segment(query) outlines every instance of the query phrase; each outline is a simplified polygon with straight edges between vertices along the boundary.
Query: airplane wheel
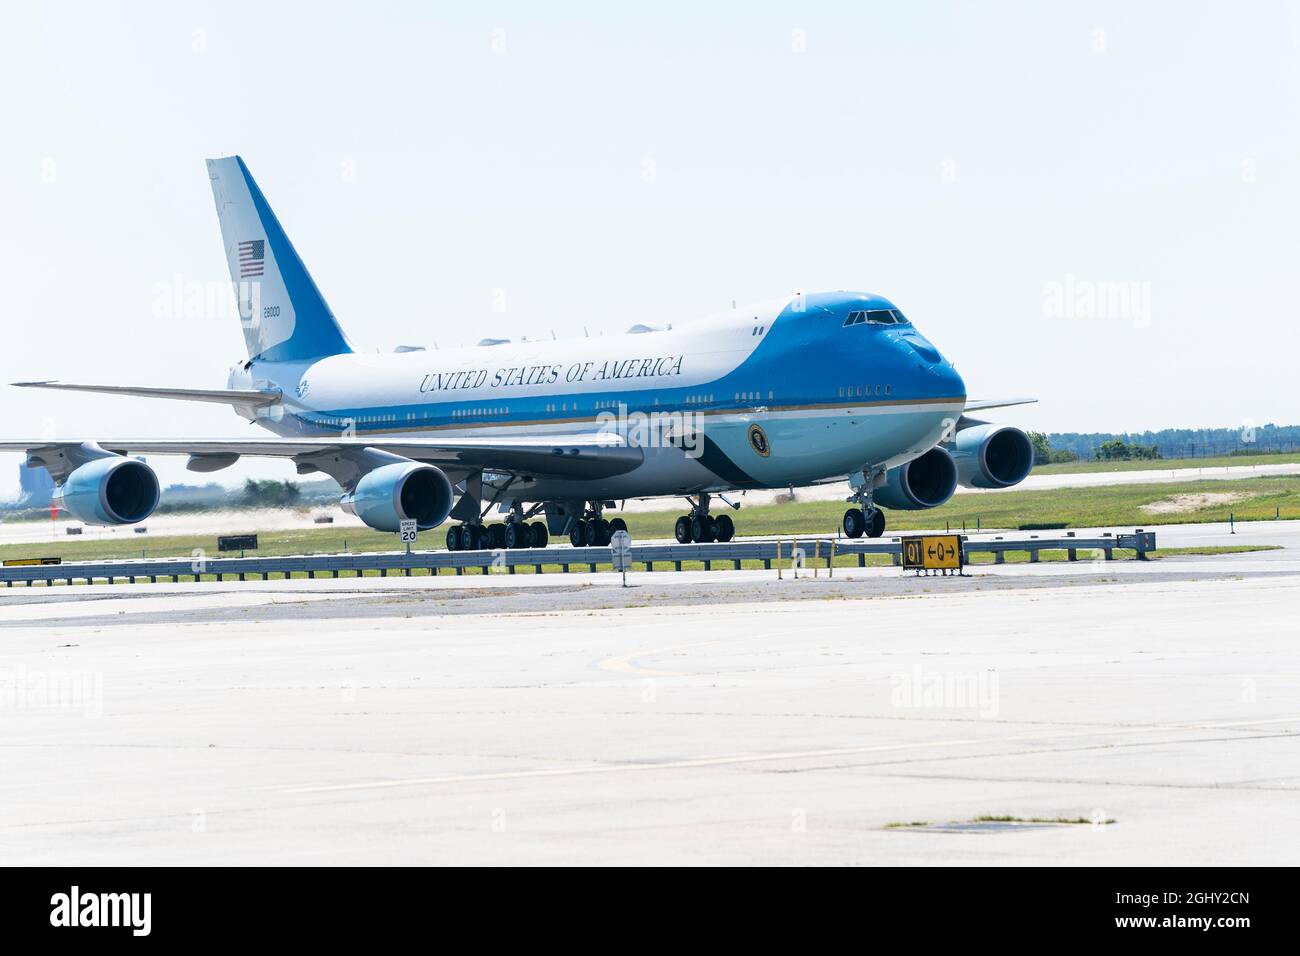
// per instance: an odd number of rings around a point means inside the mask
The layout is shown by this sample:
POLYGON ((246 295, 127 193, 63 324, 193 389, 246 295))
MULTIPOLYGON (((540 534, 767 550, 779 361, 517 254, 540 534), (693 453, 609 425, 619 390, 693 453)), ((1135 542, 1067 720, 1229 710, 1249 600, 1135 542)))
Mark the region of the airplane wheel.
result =
POLYGON ((692 524, 691 519, 687 516, 680 516, 675 523, 674 535, 678 543, 683 544, 691 543, 692 539, 692 524))
POLYGON ((733 538, 735 531, 735 527, 732 519, 729 515, 723 514, 716 517, 716 540, 723 543, 728 542, 733 538))
POLYGON ((505 524, 504 539, 504 545, 508 550, 529 547, 529 532, 526 524, 512 521, 505 524))
POLYGON ((596 518, 587 523, 586 538, 586 546, 607 546, 610 542, 611 533, 609 523, 603 519, 596 518))
POLYGON ((843 518, 843 528, 846 536, 852 539, 860 538, 866 529, 866 518, 860 509, 854 508, 846 511, 843 518))
POLYGON ((461 539, 460 530, 460 526, 452 526, 447 529, 446 536, 446 546, 448 551, 456 551, 460 549, 461 539))
POLYGON ((549 538, 549 534, 547 526, 544 522, 539 521, 530 524, 530 543, 532 548, 545 548, 548 544, 549 538))
POLYGON ((691 531, 692 537, 696 542, 703 543, 713 542, 716 534, 716 523, 708 516, 696 516, 691 519, 691 531))
POLYGON ((499 523, 487 527, 487 537, 489 547, 494 550, 499 550, 506 547, 506 525, 499 523))
POLYGON ((461 525, 459 529, 460 533, 460 546, 459 550, 468 551, 476 549, 476 541, 473 526, 469 525, 461 525))
POLYGON ((867 529, 867 536, 873 538, 877 538, 882 536, 885 530, 886 524, 886 519, 883 511, 877 508, 873 510, 869 525, 867 529))
POLYGON ((582 520, 578 520, 573 523, 569 533, 571 545, 575 547, 581 547, 585 545, 586 541, 586 522, 582 520))
POLYGON ((627 526, 625 521, 620 517, 616 517, 608 522, 610 529, 611 538, 614 532, 619 531, 627 532, 627 526))

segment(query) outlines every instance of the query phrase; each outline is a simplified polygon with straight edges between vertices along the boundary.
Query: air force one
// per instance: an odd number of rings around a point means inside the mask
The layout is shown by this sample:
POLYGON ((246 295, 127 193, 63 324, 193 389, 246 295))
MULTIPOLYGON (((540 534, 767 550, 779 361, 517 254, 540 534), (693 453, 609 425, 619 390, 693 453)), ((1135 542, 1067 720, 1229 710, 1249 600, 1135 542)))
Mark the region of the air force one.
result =
POLYGON ((583 545, 605 545, 624 522, 604 516, 618 501, 669 496, 685 498, 690 510, 675 522, 678 542, 729 541, 737 529, 725 510, 715 515, 710 504, 730 492, 805 486, 848 479, 851 494, 842 525, 848 537, 881 536, 886 526, 882 508, 919 510, 946 503, 957 487, 1005 488, 1024 480, 1033 463, 1032 443, 1021 429, 970 418, 970 413, 1032 400, 970 402, 958 372, 892 302, 878 295, 846 292, 799 294, 664 328, 634 327, 624 334, 572 340, 481 341, 477 347, 434 350, 404 347, 391 354, 358 352, 345 335, 240 156, 208 160, 207 167, 249 356, 231 369, 225 390, 34 382, 16 385, 225 404, 274 436, 239 440, 41 440, 0 442, 0 449, 26 452, 28 467, 45 467, 56 481, 56 503, 86 524, 131 524, 147 519, 160 502, 160 481, 139 455, 186 454, 191 471, 215 472, 248 455, 291 459, 300 474, 324 473, 342 487, 341 506, 375 530, 397 532, 405 520, 426 531, 453 519, 445 538, 450 549, 542 547, 555 535, 583 545), (505 520, 487 523, 494 508, 505 520))

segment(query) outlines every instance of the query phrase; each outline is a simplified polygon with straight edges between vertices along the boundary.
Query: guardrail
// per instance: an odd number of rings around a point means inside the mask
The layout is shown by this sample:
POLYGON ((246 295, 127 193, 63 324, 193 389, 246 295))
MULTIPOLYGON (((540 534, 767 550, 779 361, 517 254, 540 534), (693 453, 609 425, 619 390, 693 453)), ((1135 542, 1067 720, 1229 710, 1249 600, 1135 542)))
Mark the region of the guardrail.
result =
MULTIPOLYGON (((613 566, 610 548, 558 546, 538 549, 465 551, 411 551, 263 557, 137 559, 0 567, 0 579, 5 586, 104 581, 108 583, 192 579, 259 579, 305 573, 310 578, 377 571, 383 576, 422 570, 435 574, 443 570, 515 573, 517 567, 532 567, 541 574, 546 566, 558 566, 566 573, 576 567, 594 572, 601 566, 613 566)), ((721 563, 739 569, 744 561, 762 561, 766 569, 790 567, 797 553, 799 567, 832 569, 834 558, 857 554, 860 568, 871 554, 891 555, 893 565, 901 564, 901 536, 887 539, 839 539, 826 536, 805 536, 782 539, 705 544, 632 545, 631 562, 651 572, 668 566, 680 571, 684 562, 703 562, 706 571, 721 563)), ((1069 561, 1075 561, 1079 550, 1101 551, 1109 561, 1117 548, 1134 550, 1141 561, 1156 547, 1154 532, 1138 531, 1132 534, 1107 534, 1082 539, 1069 532, 1056 537, 1008 536, 975 541, 963 540, 964 553, 992 553, 1000 565, 1008 552, 1026 552, 1035 563, 1043 550, 1065 550, 1069 561)))

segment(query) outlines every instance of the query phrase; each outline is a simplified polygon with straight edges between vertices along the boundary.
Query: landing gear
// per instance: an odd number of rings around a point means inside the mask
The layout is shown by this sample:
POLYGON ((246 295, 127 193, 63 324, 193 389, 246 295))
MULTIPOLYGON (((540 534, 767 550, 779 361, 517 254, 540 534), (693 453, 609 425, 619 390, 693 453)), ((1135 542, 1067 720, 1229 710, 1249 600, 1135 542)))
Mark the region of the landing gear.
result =
POLYGON ((609 546, 614 532, 627 530, 626 522, 618 517, 608 520, 603 518, 600 510, 603 502, 592 502, 590 507, 583 517, 579 518, 571 523, 568 534, 571 545, 575 547, 584 547, 609 546))
POLYGON ((691 517, 690 522, 692 540, 698 543, 708 543, 715 540, 717 532, 716 520, 707 514, 698 514, 691 517))
POLYGON ((682 544, 692 543, 729 542, 735 534, 735 525, 730 516, 725 514, 714 517, 709 514, 710 495, 703 492, 693 504, 691 513, 677 519, 674 530, 675 539, 682 544))
POLYGON ((586 522, 584 541, 587 546, 607 546, 610 542, 612 535, 611 523, 601 518, 597 517, 586 522))
POLYGON ((485 525, 462 524, 449 527, 445 533, 448 551, 479 550, 483 549, 498 550, 535 548, 546 547, 550 538, 545 521, 527 522, 519 512, 506 521, 485 525))
POLYGON ((504 548, 509 549, 529 548, 531 541, 531 535, 529 526, 521 522, 510 521, 504 525, 504 548))
POLYGON ((460 545, 457 550, 469 551, 480 550, 484 547, 487 533, 482 525, 466 525, 459 526, 460 538, 460 545))
POLYGON ((865 468, 858 476, 853 495, 847 500, 857 503, 858 507, 852 508, 845 512, 843 520, 843 528, 847 537, 855 539, 865 535, 870 538, 877 538, 883 535, 886 525, 885 514, 873 504, 873 485, 875 476, 879 473, 865 468))
POLYGON ((843 528, 847 537, 855 539, 865 535, 870 538, 877 538, 883 535, 886 525, 885 514, 878 508, 873 507, 869 513, 857 508, 850 509, 844 513, 843 528))

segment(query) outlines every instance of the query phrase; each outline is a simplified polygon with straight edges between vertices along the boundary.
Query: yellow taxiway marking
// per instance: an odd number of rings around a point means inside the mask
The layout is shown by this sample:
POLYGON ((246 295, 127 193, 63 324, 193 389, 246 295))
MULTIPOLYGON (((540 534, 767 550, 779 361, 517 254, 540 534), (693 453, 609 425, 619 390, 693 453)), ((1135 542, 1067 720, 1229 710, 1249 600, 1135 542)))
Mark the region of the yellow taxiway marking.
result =
POLYGON ((603 670, 643 677, 667 677, 690 676, 684 673, 668 670, 658 670, 642 667, 635 663, 637 659, 657 656, 691 648, 716 645, 722 642, 717 640, 676 645, 657 649, 639 650, 623 655, 612 657, 600 662, 598 666, 603 670))

